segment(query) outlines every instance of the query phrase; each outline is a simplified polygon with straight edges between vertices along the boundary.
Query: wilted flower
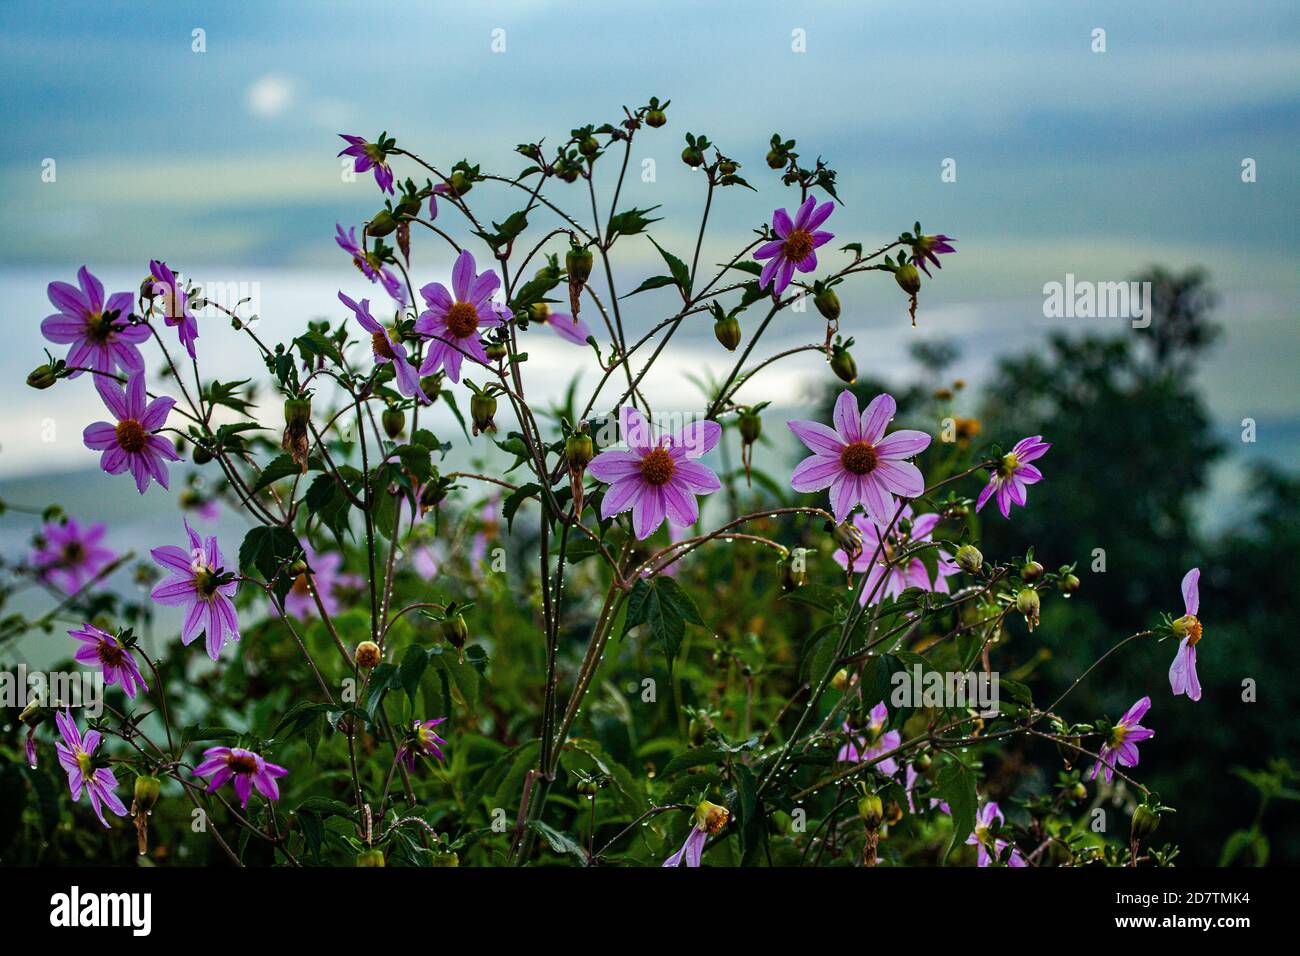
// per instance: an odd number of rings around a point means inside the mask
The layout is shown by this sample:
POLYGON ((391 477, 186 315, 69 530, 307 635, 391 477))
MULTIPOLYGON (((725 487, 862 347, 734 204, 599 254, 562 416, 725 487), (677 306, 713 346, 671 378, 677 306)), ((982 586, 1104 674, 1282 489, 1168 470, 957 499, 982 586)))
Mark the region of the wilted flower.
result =
POLYGON ((405 345, 370 314, 368 299, 363 299, 359 304, 340 291, 337 297, 353 311, 359 323, 371 335, 374 360, 377 364, 393 364, 399 391, 405 397, 417 397, 421 403, 428 404, 429 400, 420 387, 420 377, 410 360, 405 345))
MULTIPOLYGON (((129 323, 133 299, 131 292, 114 293, 106 301, 102 283, 83 266, 78 273, 80 289, 65 282, 50 282, 47 288, 48 297, 58 312, 42 320, 41 331, 46 339, 55 343, 73 345, 66 357, 67 365, 77 369, 89 369, 111 374, 117 367, 127 374, 144 369, 143 357, 136 346, 150 337, 147 325, 129 323)), ((72 371, 69 378, 79 376, 81 371, 72 371)))
MULTIPOLYGON (((905 505, 891 533, 886 534, 886 528, 862 513, 852 517, 854 526, 862 533, 862 544, 851 562, 851 570, 856 573, 869 572, 860 600, 865 606, 875 592, 875 601, 896 597, 909 587, 949 594, 948 578, 960 570, 949 553, 941 548, 936 549, 936 573, 932 583, 924 562, 918 557, 890 565, 899 551, 913 545, 930 541, 933 531, 940 521, 940 515, 933 513, 922 515, 912 520, 911 505, 905 505), (882 589, 877 590, 882 575, 888 575, 882 589), (902 530, 906 521, 911 530, 902 530)), ((849 555, 843 550, 837 550, 832 557, 843 568, 850 568, 849 555)))
POLYGON ((368 142, 361 136, 339 133, 338 135, 350 144, 336 155, 341 156, 347 155, 354 158, 354 172, 361 173, 374 169, 374 178, 380 189, 390 194, 394 193, 393 183, 395 178, 387 162, 387 153, 377 144, 368 142))
MULTIPOLYGON (((839 749, 837 758, 840 762, 859 763, 870 761, 897 748, 901 743, 901 734, 898 730, 884 731, 888 718, 888 709, 882 700, 869 711, 869 722, 860 735, 854 737, 850 726, 846 723, 843 728, 851 735, 850 740, 839 749)), ((874 769, 887 776, 891 776, 897 772, 898 764, 892 756, 875 763, 874 769)))
POLYGON ((789 427, 814 454, 800 462, 791 476, 792 489, 801 492, 814 492, 830 488, 830 503, 837 522, 842 522, 858 503, 863 504, 871 517, 885 527, 892 521, 895 504, 893 495, 911 498, 924 493, 924 480, 919 469, 907 459, 925 450, 932 440, 928 434, 914 430, 899 430, 886 437, 884 433, 896 410, 895 400, 888 394, 877 395, 859 417, 857 398, 846 389, 840 394, 834 409, 834 429, 814 421, 789 421, 789 427))
POLYGON ((586 345, 588 337, 592 335, 591 330, 584 321, 569 314, 551 311, 547 309, 534 311, 531 316, 531 322, 542 324, 549 328, 562 338, 577 345, 586 345))
POLYGON ((114 792, 118 784, 112 770, 105 766, 97 766, 94 754, 101 741, 101 733, 90 729, 82 738, 69 711, 65 710, 55 714, 56 723, 64 741, 55 744, 60 764, 68 774, 68 783, 73 801, 78 801, 84 788, 96 815, 105 828, 109 827, 102 810, 104 805, 117 816, 126 816, 128 811, 114 792))
POLYGON ((102 451, 101 468, 108 474, 119 474, 129 469, 141 494, 145 492, 151 479, 157 481, 164 489, 168 489, 168 475, 164 460, 179 461, 172 442, 157 433, 164 425, 175 400, 166 396, 147 402, 144 372, 138 371, 131 374, 124 391, 111 377, 96 375, 95 386, 109 411, 118 420, 116 425, 105 422, 95 422, 84 429, 83 440, 89 449, 102 451))
POLYGON ((63 522, 49 522, 43 526, 31 556, 31 564, 41 579, 62 587, 67 593, 75 593, 93 579, 118 556, 100 543, 106 531, 106 525, 102 523, 83 528, 75 518, 69 517, 63 522))
POLYGON ((101 667, 106 686, 120 685, 128 698, 134 698, 139 690, 147 691, 148 687, 130 648, 125 646, 114 636, 90 624, 84 624, 82 630, 70 630, 68 634, 83 643, 74 656, 80 663, 101 667))
POLYGON ((155 562, 171 574, 153 589, 151 596, 158 603, 169 606, 180 606, 186 609, 181 634, 182 644, 189 645, 201 631, 206 631, 206 649, 212 660, 218 660, 228 632, 230 641, 239 641, 237 612, 231 599, 236 592, 237 582, 233 573, 226 570, 224 557, 214 536, 208 536, 205 541, 183 520, 189 540, 189 550, 170 545, 152 549, 151 554, 155 562))
POLYGON ((155 306, 161 303, 163 320, 168 327, 177 327, 179 338, 192 359, 196 356, 195 341, 199 335, 197 321, 190 307, 186 292, 180 288, 176 275, 166 264, 158 260, 150 260, 150 272, 153 279, 152 291, 155 306))
POLYGON ((799 209, 793 222, 785 209, 778 209, 773 212, 772 228, 778 238, 762 245, 753 253, 756 260, 769 260, 764 266, 760 275, 760 288, 765 289, 775 281, 773 294, 779 296, 789 285, 796 269, 803 273, 813 272, 817 266, 817 258, 814 250, 834 238, 833 234, 817 229, 829 216, 835 207, 830 200, 817 207, 815 198, 810 196, 799 209))
POLYGON ((414 722, 410 733, 398 752, 397 758, 407 767, 408 771, 415 771, 416 759, 419 755, 435 757, 440 760, 446 759, 439 745, 446 745, 447 741, 438 736, 433 729, 447 720, 446 716, 427 720, 414 722))
POLYGON ((722 486, 714 471, 695 460, 714 449, 721 435, 721 427, 715 422, 706 420, 693 423, 676 433, 652 440, 648 423, 634 407, 624 406, 620 411, 621 432, 629 450, 603 452, 591 461, 588 470, 597 480, 611 484, 601 503, 602 518, 632 510, 635 535, 640 539, 649 538, 667 518, 669 525, 692 526, 700 517, 695 495, 712 493, 722 486))
MULTIPOLYGON (((987 867, 1000 857, 1008 844, 1005 840, 992 838, 990 832, 995 820, 1001 825, 1005 819, 996 802, 989 801, 977 813, 975 830, 967 838, 966 845, 978 845, 978 867, 987 867)), ((1028 863, 1018 849, 1013 848, 1007 865, 1014 868, 1027 867, 1028 863)))
POLYGON ((726 808, 706 800, 697 805, 693 815, 693 826, 680 850, 663 861, 662 867, 669 868, 681 867, 683 861, 688 868, 699 867, 704 846, 708 835, 717 834, 728 822, 730 814, 726 808))
POLYGON ((1132 767, 1138 765, 1139 759, 1136 743, 1154 737, 1155 731, 1141 726, 1139 722, 1152 705, 1148 695, 1134 703, 1112 729, 1109 736, 1100 749, 1099 758, 1089 772, 1089 779, 1095 779, 1099 772, 1103 772, 1107 783, 1112 782, 1114 766, 1132 767))
POLYGON ((1199 609, 1199 567, 1187 572, 1182 581, 1181 588, 1185 606, 1185 615, 1175 621, 1172 628, 1181 641, 1169 672, 1171 687, 1174 695, 1185 694, 1194 702, 1201 698, 1201 687, 1197 673, 1196 647, 1202 636, 1202 625, 1197 616, 1199 609))
POLYGON ((1042 441, 1042 436, 1032 436, 1019 441, 1008 454, 1004 455, 991 474, 988 482, 977 500, 976 511, 980 510, 995 492, 999 511, 1009 519, 1011 502, 1024 507, 1026 487, 1042 480, 1042 473, 1029 463, 1039 458, 1052 446, 1042 441))
POLYGON ((336 244, 351 256, 354 264, 362 274, 372 282, 379 282, 394 300, 403 305, 406 303, 406 290, 400 278, 374 254, 365 252, 358 243, 356 237, 356 227, 351 227, 345 234, 340 224, 336 224, 336 244))
POLYGON ((276 778, 287 775, 287 770, 266 760, 258 754, 250 750, 220 746, 204 750, 204 760, 192 772, 192 776, 210 776, 207 792, 212 793, 233 779, 233 787, 241 803, 241 807, 246 809, 254 786, 268 801, 277 801, 280 795, 276 778))
POLYGON ((452 269, 452 290, 437 282, 423 286, 420 291, 428 307, 417 319, 415 327, 418 333, 432 340, 420 371, 420 375, 428 375, 443 367, 452 382, 459 382, 462 361, 466 353, 486 366, 489 360, 479 339, 479 327, 492 327, 502 324, 502 315, 493 307, 492 298, 500 284, 500 279, 493 270, 477 273, 474 257, 468 250, 463 250, 452 269))

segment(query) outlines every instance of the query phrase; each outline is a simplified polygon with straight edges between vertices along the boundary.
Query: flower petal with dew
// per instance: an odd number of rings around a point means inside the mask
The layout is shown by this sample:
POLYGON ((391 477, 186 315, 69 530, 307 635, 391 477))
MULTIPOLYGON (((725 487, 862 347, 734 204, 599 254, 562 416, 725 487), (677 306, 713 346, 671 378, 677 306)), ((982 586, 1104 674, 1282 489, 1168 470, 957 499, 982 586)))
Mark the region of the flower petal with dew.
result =
POLYGON ((697 805, 693 815, 693 826, 681 848, 664 861, 662 868, 678 868, 684 863, 688 868, 696 868, 700 866, 703 849, 708 836, 719 833, 729 820, 730 814, 726 808, 712 803, 706 800, 697 805))
POLYGON ((242 808, 246 809, 254 789, 269 801, 277 801, 280 795, 276 778, 286 776, 288 772, 285 768, 267 761, 260 755, 248 749, 221 746, 204 750, 204 759, 191 773, 195 776, 209 777, 208 793, 215 792, 228 782, 233 782, 233 786, 242 808))
POLYGON ((420 376, 411 362, 405 344, 370 313, 369 300, 365 298, 358 303, 340 291, 338 299, 351 309, 362 328, 371 335, 372 351, 375 364, 392 364, 400 394, 408 398, 415 397, 421 404, 430 404, 420 385, 420 376))
POLYGON ((1201 698, 1201 686, 1197 672, 1197 655, 1196 646, 1202 637, 1203 629, 1199 617, 1199 568, 1193 568, 1184 576, 1181 587, 1186 613, 1173 623, 1174 634, 1181 639, 1169 672, 1171 688, 1175 696, 1185 694, 1194 702, 1201 698))
MULTIPOLYGON (((993 838, 990 833, 996 820, 998 824, 1004 823, 1005 819, 996 802, 990 801, 977 811, 975 830, 967 837, 966 844, 979 846, 977 865, 981 867, 988 867, 1001 857, 1008 844, 1005 840, 993 838)), ((1027 867, 1028 863, 1018 849, 1013 848, 1007 864, 1011 868, 1027 867)))
POLYGON ((885 431, 896 410, 895 400, 888 394, 877 395, 859 415, 857 399, 850 390, 844 390, 836 401, 833 416, 834 428, 814 421, 789 421, 789 427, 813 453, 796 467, 790 480, 794 491, 807 493, 830 489, 830 505, 837 522, 843 522, 859 503, 877 523, 886 528, 894 520, 895 496, 914 499, 925 491, 924 479, 916 465, 907 460, 925 450, 932 440, 928 433, 912 430, 898 430, 886 436, 885 431))
POLYGON ((175 402, 172 398, 162 397, 147 401, 144 371, 131 373, 124 391, 110 376, 96 375, 95 387, 117 424, 98 421, 84 429, 83 440, 87 448, 102 451, 101 467, 107 474, 119 474, 129 470, 135 479, 138 491, 143 495, 151 480, 157 481, 164 489, 168 489, 168 473, 164 461, 180 461, 171 441, 159 435, 175 402))
POLYGON ((816 249, 835 237, 831 233, 818 229, 830 215, 834 208, 833 202, 828 201, 818 206, 815 198, 810 195, 797 211, 793 221, 785 209, 774 210, 771 226, 777 238, 762 245, 754 252, 754 260, 767 260, 760 274, 760 290, 773 285, 772 293, 779 297, 790 284, 796 269, 803 274, 817 269, 816 249))
POLYGON ((185 610, 181 633, 182 644, 188 645, 202 632, 206 633, 206 650, 212 660, 218 660, 226 642, 240 640, 237 614, 233 601, 238 584, 232 570, 228 570, 215 536, 208 536, 204 541, 184 519, 184 525, 188 538, 188 549, 170 545, 151 549, 152 558, 169 574, 152 591, 151 597, 160 604, 181 607, 185 610))
POLYGON ((718 490, 721 484, 715 473, 697 460, 715 447, 721 435, 721 428, 716 422, 705 420, 695 422, 676 433, 653 440, 649 425, 639 411, 630 405, 620 409, 621 433, 628 450, 608 450, 595 457, 588 466, 588 472, 598 480, 609 484, 601 504, 602 519, 631 510, 634 533, 640 539, 649 538, 666 519, 670 526, 685 527, 695 524, 699 516, 696 495, 706 495, 718 490))
POLYGON ((80 288, 65 282, 50 282, 46 293, 58 312, 45 318, 41 325, 42 334, 51 343, 71 345, 65 359, 67 365, 75 369, 68 377, 78 377, 85 368, 109 375, 118 369, 127 374, 144 370, 144 360, 137 346, 150 336, 148 325, 129 323, 133 300, 132 292, 114 293, 106 299, 103 284, 83 265, 77 274, 80 288))
POLYGON ((1033 436, 1022 439, 999 462, 977 500, 976 511, 980 510, 992 496, 996 495, 998 507, 1004 517, 1009 518, 1011 503, 1024 507, 1026 499, 1026 487, 1042 480, 1043 474, 1031 463, 1051 449, 1051 444, 1042 441, 1042 436, 1033 436))
POLYGON ((63 522, 48 522, 43 526, 34 546, 30 559, 33 568, 41 580, 54 584, 69 593, 77 592, 90 582, 117 557, 116 553, 100 544, 107 529, 102 523, 84 527, 74 518, 69 517, 63 522))
POLYGON ((73 656, 78 662, 101 668, 106 686, 120 685, 128 698, 134 698, 139 691, 147 691, 148 687, 142 675, 131 649, 125 646, 114 636, 90 624, 84 624, 82 629, 68 631, 69 635, 82 643, 73 656))
POLYGON ((103 815, 103 806, 116 815, 126 816, 128 811, 114 792, 118 784, 112 770, 106 766, 97 765, 95 753, 101 741, 101 733, 89 729, 83 737, 79 732, 69 710, 55 713, 55 720, 63 740, 55 744, 59 762, 67 774, 72 801, 79 800, 84 790, 96 815, 106 829, 110 826, 103 815))
POLYGON ((498 326, 503 322, 502 314, 493 306, 492 297, 500 285, 500 279, 493 270, 477 273, 474 257, 468 250, 463 250, 452 269, 452 290, 439 283, 430 283, 419 290, 427 306, 415 323, 416 332, 430 340, 429 350, 420 369, 420 375, 430 375, 442 367, 452 382, 459 382, 462 362, 466 355, 485 366, 490 362, 479 337, 481 328, 498 326))
POLYGON ((159 310, 167 327, 176 327, 180 340, 193 360, 196 356, 195 341, 199 335, 197 320, 191 309, 186 292, 180 286, 176 275, 165 263, 158 260, 150 260, 150 272, 152 279, 153 308, 159 310))
POLYGON ((1119 721, 1115 724, 1099 752, 1099 758, 1089 772, 1089 779, 1095 779, 1099 772, 1103 772, 1107 783, 1112 781, 1115 766, 1132 767, 1138 764, 1139 758, 1136 743, 1152 738, 1156 733, 1152 730, 1141 726, 1139 722, 1151 706, 1150 696, 1145 696, 1132 705, 1119 721))

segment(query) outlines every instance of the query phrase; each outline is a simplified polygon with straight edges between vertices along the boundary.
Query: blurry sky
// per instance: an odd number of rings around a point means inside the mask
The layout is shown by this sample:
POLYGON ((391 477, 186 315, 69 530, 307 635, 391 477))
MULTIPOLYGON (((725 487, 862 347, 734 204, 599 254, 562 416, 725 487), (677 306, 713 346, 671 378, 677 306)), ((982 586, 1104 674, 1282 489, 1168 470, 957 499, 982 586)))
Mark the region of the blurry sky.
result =
MULTIPOLYGON (((1226 430, 1248 415, 1261 421, 1260 450, 1283 457, 1294 453, 1300 409, 1296 255, 1300 244, 1300 6, 1292 0, 1250 3, 1014 2, 895 4, 852 2, 637 3, 479 2, 144 3, 99 1, 0 6, 0 203, 0 285, 8 343, 0 355, 0 476, 87 466, 79 434, 99 405, 86 380, 35 393, 21 379, 41 358, 46 283, 88 264, 112 290, 134 288, 157 256, 199 281, 244 282, 256 289, 267 336, 288 339, 309 316, 338 315, 337 290, 383 298, 354 272, 331 240, 335 222, 357 223, 379 206, 372 180, 341 181, 337 131, 391 135, 443 168, 464 156, 502 173, 523 167, 512 146, 540 136, 561 140, 574 125, 618 119, 620 105, 671 98, 668 127, 640 136, 634 160, 656 159, 656 182, 633 180, 619 206, 663 204, 656 238, 686 258, 697 226, 703 184, 678 161, 684 131, 705 132, 740 162, 759 194, 730 190, 716 204, 704 262, 717 262, 749 238, 749 231, 791 199, 761 161, 774 130, 838 168, 843 202, 827 227, 874 249, 919 219, 925 228, 958 237, 958 252, 923 292, 919 331, 909 328, 904 301, 886 277, 844 288, 845 330, 857 337, 859 368, 890 380, 910 373, 905 346, 919 338, 955 338, 965 349, 958 371, 978 381, 996 353, 1030 348, 1048 330, 1106 328, 1101 320, 1043 318, 1042 284, 1066 278, 1118 281, 1149 264, 1207 266, 1224 299, 1218 316, 1230 329, 1203 375, 1214 415, 1226 430), (1259 181, 1242 183, 1241 162, 1255 159, 1259 181), (945 158, 956 160, 957 182, 940 181, 945 158), (1105 29, 1106 53, 1092 52, 1094 28, 1105 29), (56 182, 41 182, 44 160, 56 161, 56 182), (504 52, 493 52, 495 30, 504 30, 504 52)), ((723 368, 728 361, 703 321, 676 338, 651 393, 689 409, 688 371, 723 368)), ((204 325, 204 372, 226 376, 259 374, 228 330, 204 325)), ((795 403, 825 368, 809 357, 771 375, 753 396, 795 403)), ((529 372, 553 392, 569 377, 576 353, 539 336, 529 372)), ((624 290, 657 269, 645 239, 625 239, 619 249, 624 290)), ((670 314, 670 290, 628 300, 635 328, 670 314)), ((428 241, 416 248, 416 283, 445 278, 450 262, 428 241)), ((771 350, 820 337, 810 315, 773 328, 771 350)), ((483 186, 470 197, 492 215, 509 213, 508 196, 483 186)), ((581 213, 586 196, 562 185, 547 193, 581 213)))

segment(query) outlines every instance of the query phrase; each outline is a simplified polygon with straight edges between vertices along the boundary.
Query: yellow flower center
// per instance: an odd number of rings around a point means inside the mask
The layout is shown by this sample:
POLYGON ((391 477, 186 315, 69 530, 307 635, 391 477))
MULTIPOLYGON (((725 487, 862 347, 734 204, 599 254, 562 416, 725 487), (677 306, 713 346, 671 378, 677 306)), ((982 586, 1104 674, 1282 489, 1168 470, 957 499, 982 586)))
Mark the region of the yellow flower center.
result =
POLYGON ((840 459, 842 466, 851 473, 859 476, 868 474, 876 468, 878 463, 878 456, 875 448, 867 442, 861 441, 847 444, 841 452, 840 459))
POLYGON ((467 338, 477 332, 479 319, 477 311, 471 303, 465 302, 458 302, 453 305, 448 312, 447 319, 447 327, 455 338, 467 338))
POLYGON ((814 241, 812 234, 808 231, 803 229, 792 230, 785 240, 784 245, 784 253, 787 259, 797 262, 801 261, 813 251, 814 241))
POLYGON ((1174 621, 1174 632, 1181 637, 1186 637, 1193 647, 1201 640, 1203 631, 1202 624, 1196 616, 1188 614, 1174 621))
POLYGON ((78 766, 84 777, 90 777, 93 773, 93 759, 89 754, 80 748, 74 749, 74 756, 78 766))
POLYGON ((1018 456, 1014 453, 1007 453, 1003 458, 998 472, 1004 477, 1008 477, 1015 473, 1019 465, 1018 456))
POLYGON ((675 472, 675 462, 672 456, 666 449, 656 448, 642 458, 640 467, 643 479, 652 486, 662 486, 670 480, 675 472))

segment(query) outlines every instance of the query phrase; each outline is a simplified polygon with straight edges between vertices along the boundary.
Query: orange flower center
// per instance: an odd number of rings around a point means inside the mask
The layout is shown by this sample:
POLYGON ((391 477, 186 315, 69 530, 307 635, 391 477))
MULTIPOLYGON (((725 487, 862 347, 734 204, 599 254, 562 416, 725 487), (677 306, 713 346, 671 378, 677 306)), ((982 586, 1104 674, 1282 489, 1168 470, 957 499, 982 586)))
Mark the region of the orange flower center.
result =
POLYGON ((115 430, 116 438, 119 445, 126 453, 137 454, 145 449, 147 438, 147 433, 141 424, 135 419, 127 419, 119 422, 115 430))
POLYGON ((290 591, 301 596, 308 596, 310 593, 309 579, 307 574, 301 574, 296 577, 290 591))
POLYGON ((227 767, 236 773, 251 774, 255 773, 257 768, 255 761, 252 756, 231 754, 227 758, 227 767))
POLYGON ((1177 633, 1187 638, 1191 646, 1195 646, 1202 638, 1203 630, 1202 624, 1196 616, 1188 614, 1175 621, 1175 629, 1177 633))
POLYGON ((876 450, 871 444, 863 441, 847 444, 841 452, 840 460, 843 467, 850 472, 856 475, 867 475, 877 467, 878 457, 876 450))
POLYGON ((447 327, 455 338, 467 338, 477 332, 479 319, 477 311, 471 303, 465 302, 458 302, 453 305, 447 314, 447 327))
POLYGON ((99 659, 103 664, 111 666, 120 666, 126 653, 120 646, 115 645, 102 639, 97 646, 97 652, 99 659))
POLYGON ((813 251, 814 241, 812 234, 808 230, 798 229, 792 231, 784 241, 784 253, 787 259, 797 262, 801 261, 813 251))
POLYGON ((667 483, 672 477, 675 471, 675 461, 669 452, 661 448, 656 448, 643 457, 641 463, 641 473, 644 480, 652 486, 661 486, 667 483))
POLYGON ((395 359, 395 354, 391 344, 385 332, 381 331, 372 334, 372 350, 375 358, 391 360, 395 359))

